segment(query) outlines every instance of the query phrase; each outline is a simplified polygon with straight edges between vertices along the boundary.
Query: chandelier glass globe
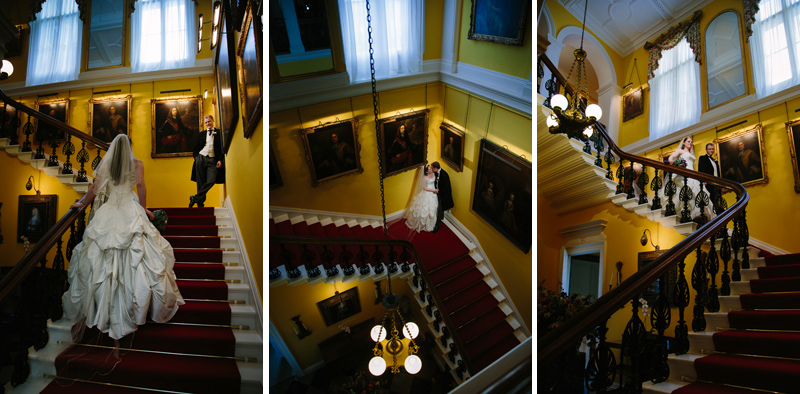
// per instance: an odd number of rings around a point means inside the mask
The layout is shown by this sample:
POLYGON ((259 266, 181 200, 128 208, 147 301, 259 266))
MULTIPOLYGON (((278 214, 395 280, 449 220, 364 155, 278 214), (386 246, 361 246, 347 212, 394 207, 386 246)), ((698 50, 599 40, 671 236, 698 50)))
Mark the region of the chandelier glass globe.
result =
POLYGON ((593 117, 597 120, 600 120, 602 116, 602 110, 600 106, 596 104, 591 104, 589 105, 588 105, 585 112, 587 117, 593 117))
POLYGON ((559 94, 555 94, 551 99, 551 107, 554 108, 559 108, 563 110, 567 109, 569 105, 569 103, 567 99, 564 95, 559 94))
POLYGON ((419 328, 416 324, 412 322, 408 322, 404 327, 403 332, 404 337, 408 339, 414 339, 418 336, 419 332, 419 328))
POLYGON ((387 333, 385 328, 384 327, 380 325, 375 325, 370 332, 371 338, 374 342, 379 342, 383 341, 386 337, 387 333))
POLYGON ((381 357, 376 356, 371 359, 368 366, 370 373, 376 376, 380 376, 385 372, 386 368, 386 361, 381 357))
POLYGON ((421 359, 416 355, 411 355, 406 358, 404 366, 406 370, 409 374, 417 374, 421 370, 422 364, 421 359))

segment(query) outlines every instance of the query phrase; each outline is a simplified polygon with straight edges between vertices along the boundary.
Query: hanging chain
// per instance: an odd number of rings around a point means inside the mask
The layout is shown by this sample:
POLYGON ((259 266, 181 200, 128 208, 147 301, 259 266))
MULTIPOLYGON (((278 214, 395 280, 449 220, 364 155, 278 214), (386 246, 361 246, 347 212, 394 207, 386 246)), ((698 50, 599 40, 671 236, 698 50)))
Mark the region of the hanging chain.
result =
MULTIPOLYGON (((379 126, 379 108, 376 83, 374 53, 370 10, 371 8, 369 0, 366 1, 368 29, 369 52, 370 60, 371 84, 373 103, 373 107, 375 122, 375 130, 377 138, 378 147, 377 151, 378 159, 378 172, 380 183, 380 189, 384 239, 387 241, 387 251, 388 249, 388 234, 386 218, 383 169, 382 168, 382 153, 381 149, 383 142, 379 126)), ((387 295, 392 294, 390 273, 387 272, 388 291, 387 295)))

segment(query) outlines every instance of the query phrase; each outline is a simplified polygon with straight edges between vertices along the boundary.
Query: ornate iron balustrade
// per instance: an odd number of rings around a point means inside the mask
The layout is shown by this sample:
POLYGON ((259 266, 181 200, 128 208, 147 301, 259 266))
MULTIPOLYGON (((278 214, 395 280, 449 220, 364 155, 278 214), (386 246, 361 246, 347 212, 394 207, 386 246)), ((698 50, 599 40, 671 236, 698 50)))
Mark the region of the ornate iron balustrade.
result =
MULTIPOLYGON (((371 265, 376 274, 381 274, 383 267, 387 267, 393 273, 397 270, 394 257, 400 257, 403 262, 399 268, 404 272, 411 270, 409 261, 415 261, 413 283, 420 289, 419 296, 421 301, 427 304, 423 312, 445 324, 441 326, 442 340, 442 347, 450 349, 451 361, 460 366, 456 373, 463 377, 463 372, 467 372, 472 376, 476 371, 467 356, 462 343, 456 336, 456 327, 451 322, 447 314, 441 313, 435 317, 435 312, 444 311, 442 301, 431 284, 428 273, 422 265, 418 264, 421 260, 412 243, 404 240, 365 239, 289 236, 270 236, 269 241, 280 248, 280 262, 287 267, 287 276, 294 279, 301 274, 296 269, 295 261, 297 257, 295 253, 287 253, 286 245, 300 245, 306 249, 310 245, 317 245, 326 247, 335 246, 340 246, 343 250, 342 254, 352 254, 347 251, 347 247, 358 247, 360 251, 356 259, 362 262, 362 269, 367 266, 368 259, 373 260, 371 265), (393 251, 395 247, 402 248, 403 252, 399 255, 393 251), (371 258, 365 247, 374 249, 371 258), (388 245, 392 249, 386 254, 383 250, 388 245), (461 360, 455 361, 456 355, 462 355, 461 360), (452 338, 452 343, 446 341, 452 338), (289 271, 295 271, 294 275, 289 271)), ((270 272, 270 280, 279 279, 282 273, 274 267, 270 272)), ((326 270, 331 269, 331 260, 322 259, 323 265, 327 264, 326 270)), ((344 274, 348 277, 357 273, 343 268, 344 274)), ((351 257, 339 261, 349 265, 351 257)), ((309 261, 303 261, 307 270, 309 261)), ((360 274, 369 274, 369 268, 360 274)), ((312 278, 311 272, 307 275, 312 278)), ((317 273, 314 277, 321 275, 317 273)))
MULTIPOLYGON (((635 199, 638 186, 639 205, 647 203, 648 167, 656 171, 648 188, 653 192, 651 209, 660 209, 665 202, 666 216, 681 215, 683 222, 693 221, 687 208, 691 201, 701 209, 711 203, 717 216, 701 226, 694 232, 651 263, 648 270, 640 270, 554 331, 538 339, 538 365, 548 365, 570 350, 588 333, 600 326, 599 347, 589 362, 586 372, 587 386, 596 391, 604 391, 614 382, 611 372, 613 362, 609 362, 609 352, 605 347, 605 321, 628 302, 632 302, 632 317, 625 330, 622 351, 623 357, 630 357, 634 366, 643 356, 655 360, 649 370, 632 367, 626 390, 641 393, 641 382, 647 380, 662 382, 669 376, 669 368, 666 362, 668 352, 664 332, 671 322, 669 307, 665 296, 659 293, 651 317, 651 325, 659 332, 655 347, 646 350, 642 345, 643 326, 639 316, 639 294, 647 286, 668 273, 673 267, 678 266, 680 273, 674 291, 674 306, 679 307, 679 318, 671 350, 680 355, 689 350, 688 328, 684 313, 689 304, 690 296, 684 261, 692 251, 696 253, 696 262, 691 274, 691 283, 695 291, 695 304, 691 324, 694 331, 704 330, 706 325, 704 315, 706 309, 712 312, 719 310, 718 296, 730 294, 730 280, 740 281, 740 268, 749 268, 749 255, 747 251, 749 236, 744 210, 750 197, 744 187, 738 183, 631 154, 620 150, 600 123, 595 123, 595 132, 587 142, 583 150, 592 155, 592 145, 596 152, 595 166, 603 168, 601 157, 605 157, 608 174, 612 174, 610 165, 619 162, 616 174, 618 182, 616 194, 627 194, 627 199, 635 199), (703 186, 696 197, 687 186, 679 189, 672 175, 695 179, 702 185, 714 185, 729 189, 736 193, 737 201, 730 208, 721 196, 717 201, 710 201, 703 186), (718 295, 715 279, 719 270, 718 260, 724 262, 718 295), (709 253, 702 252, 701 245, 711 238, 711 246, 709 253), (728 221, 733 223, 733 234, 729 240, 727 228, 728 221), (722 240, 718 257, 715 244, 717 238, 722 240), (733 249, 732 273, 729 278, 728 263, 731 259, 733 249), (667 176, 662 180, 658 175, 659 171, 667 176), (742 248, 741 261, 738 252, 742 248), (675 196, 680 200, 676 205, 675 196)), ((549 95, 543 104, 549 106, 550 98, 560 90, 569 97, 575 91, 545 56, 540 54, 540 64, 549 68, 553 78, 545 83, 549 95)))

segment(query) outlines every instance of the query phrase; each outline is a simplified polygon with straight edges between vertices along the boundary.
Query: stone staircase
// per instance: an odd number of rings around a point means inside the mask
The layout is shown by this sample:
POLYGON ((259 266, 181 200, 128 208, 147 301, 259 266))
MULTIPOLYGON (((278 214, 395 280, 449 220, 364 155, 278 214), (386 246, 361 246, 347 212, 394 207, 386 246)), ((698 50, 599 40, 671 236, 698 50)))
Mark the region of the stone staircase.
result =
POLYGON ((83 194, 87 192, 92 180, 90 174, 93 172, 89 166, 91 162, 85 164, 85 169, 90 182, 76 182, 77 173, 80 167, 79 163, 77 166, 73 163, 73 174, 61 174, 64 163, 59 160, 59 166, 48 166, 47 163, 50 155, 46 153, 47 158, 43 159, 35 159, 35 150, 30 152, 21 152, 21 145, 10 145, 10 139, 6 138, 0 138, 0 150, 4 150, 8 155, 13 156, 25 163, 29 163, 34 169, 42 170, 47 175, 56 178, 63 183, 71 186, 79 193, 83 194))

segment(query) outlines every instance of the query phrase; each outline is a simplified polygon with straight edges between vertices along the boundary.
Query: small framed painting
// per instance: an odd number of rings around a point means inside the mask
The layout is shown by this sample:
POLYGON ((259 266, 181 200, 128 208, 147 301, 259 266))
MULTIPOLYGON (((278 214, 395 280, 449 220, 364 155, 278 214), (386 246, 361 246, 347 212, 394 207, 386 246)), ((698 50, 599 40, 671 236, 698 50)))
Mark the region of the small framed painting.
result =
POLYGON ((98 99, 89 99, 89 105, 92 135, 104 142, 109 143, 119 134, 123 134, 128 135, 128 131, 130 127, 132 95, 121 97, 113 97, 98 99))
POLYGON ((786 122, 786 127, 788 135, 791 159, 794 177, 794 189, 796 193, 800 193, 800 166, 798 165, 797 150, 798 146, 800 146, 800 119, 788 122, 786 122))
POLYGON ((202 96, 192 96, 176 98, 151 99, 151 157, 155 158, 174 157, 192 157, 193 140, 203 128, 202 121, 203 115, 202 96))
POLYGON ((363 169, 360 162, 360 145, 358 141, 357 126, 358 122, 356 118, 333 122, 301 130, 301 136, 303 140, 307 160, 312 177, 313 186, 347 175, 363 173, 363 169))
POLYGON ((31 243, 35 243, 39 241, 50 228, 52 228, 56 222, 56 214, 58 195, 20 195, 19 199, 17 243, 24 243, 23 236, 31 243))
POLYGON ((628 121, 640 115, 644 112, 644 91, 641 86, 630 91, 623 96, 623 122, 628 121))
POLYGON ((526 25, 526 17, 529 13, 531 0, 508 0, 504 1, 482 0, 472 0, 472 8, 470 18, 470 25, 467 38, 471 40, 487 41, 510 45, 522 46, 523 38, 526 25))
POLYGON ((740 183, 745 186, 749 186, 768 183, 767 166, 766 165, 762 126, 758 124, 751 129, 747 130, 742 129, 727 136, 715 139, 716 147, 719 156, 720 172, 723 178, 740 183))
POLYGON ((335 295, 317 303, 318 308, 327 327, 334 324, 357 314, 361 312, 361 307, 359 298, 358 287, 354 287, 343 292, 335 292, 335 295))
POLYGON ((427 139, 428 118, 430 110, 426 109, 379 120, 382 145, 378 148, 382 150, 382 174, 384 178, 420 167, 427 161, 427 139))
MULTIPOLYGON (((68 125, 69 117, 69 99, 60 99, 35 102, 35 109, 40 112, 48 115, 68 125)), ((59 141, 65 138, 64 132, 44 122, 39 122, 38 119, 34 118, 37 127, 36 136, 31 136, 34 142, 45 142, 51 140, 54 134, 59 141)))
POLYGON ((463 168, 463 164, 465 133, 456 129, 454 126, 444 123, 440 126, 441 134, 441 149, 440 156, 444 162, 451 166, 457 172, 461 172, 463 168))

